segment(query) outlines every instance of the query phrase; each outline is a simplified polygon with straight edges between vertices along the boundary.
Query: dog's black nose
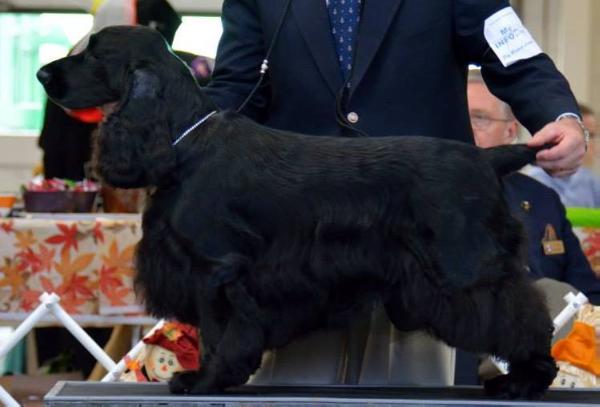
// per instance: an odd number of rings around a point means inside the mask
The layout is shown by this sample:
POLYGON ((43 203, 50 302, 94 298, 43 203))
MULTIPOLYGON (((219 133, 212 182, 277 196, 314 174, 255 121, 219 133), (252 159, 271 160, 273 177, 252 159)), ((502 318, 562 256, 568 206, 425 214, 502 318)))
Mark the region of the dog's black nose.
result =
POLYGON ((37 75, 36 73, 37 78, 42 85, 47 85, 50 81, 52 76, 51 73, 43 68, 42 68, 38 70, 37 75))

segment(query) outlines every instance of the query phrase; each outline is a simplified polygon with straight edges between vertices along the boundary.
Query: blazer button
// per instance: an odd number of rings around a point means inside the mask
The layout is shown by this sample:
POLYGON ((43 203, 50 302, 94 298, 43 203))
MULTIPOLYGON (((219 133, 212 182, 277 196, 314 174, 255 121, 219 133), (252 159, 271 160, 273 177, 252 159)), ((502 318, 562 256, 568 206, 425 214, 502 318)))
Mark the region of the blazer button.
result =
POLYGON ((357 113, 355 112, 351 112, 347 114, 347 119, 350 123, 355 124, 359 121, 359 117, 357 113))

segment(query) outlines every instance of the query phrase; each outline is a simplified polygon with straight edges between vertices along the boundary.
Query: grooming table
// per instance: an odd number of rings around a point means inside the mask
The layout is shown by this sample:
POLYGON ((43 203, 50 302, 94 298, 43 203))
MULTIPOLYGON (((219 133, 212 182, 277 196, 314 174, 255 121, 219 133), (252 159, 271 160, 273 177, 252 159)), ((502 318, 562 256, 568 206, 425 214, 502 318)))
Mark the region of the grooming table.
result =
POLYGON ((50 407, 92 406, 123 407, 169 406, 228 407, 270 407, 274 406, 297 407, 405 406, 554 406, 559 407, 571 406, 600 405, 600 391, 580 390, 550 390, 542 401, 512 401, 496 400, 485 397, 481 387, 455 387, 435 388, 413 387, 358 387, 348 386, 308 387, 304 386, 290 387, 244 386, 230 390, 223 394, 204 396, 174 396, 169 393, 165 383, 112 383, 90 382, 59 382, 44 398, 44 405, 50 407))

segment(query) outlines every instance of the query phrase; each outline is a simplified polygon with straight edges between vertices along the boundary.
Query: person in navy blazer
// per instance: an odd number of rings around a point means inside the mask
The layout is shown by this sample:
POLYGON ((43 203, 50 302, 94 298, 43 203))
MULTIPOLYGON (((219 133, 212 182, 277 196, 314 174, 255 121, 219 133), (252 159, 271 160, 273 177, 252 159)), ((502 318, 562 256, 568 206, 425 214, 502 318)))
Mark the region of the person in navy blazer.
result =
POLYGON ((223 34, 218 49, 213 79, 207 91, 221 109, 238 109, 258 80, 260 67, 268 49, 272 45, 266 82, 262 85, 243 111, 245 115, 272 127, 314 135, 354 135, 336 121, 336 97, 340 95, 339 116, 344 125, 374 136, 401 135, 422 135, 472 142, 465 91, 467 67, 472 63, 480 65, 486 82, 494 94, 510 104, 520 122, 535 136, 531 144, 539 146, 559 141, 558 147, 538 153, 538 163, 550 172, 562 175, 573 172, 581 163, 585 148, 581 129, 572 116, 554 123, 563 114, 580 112, 568 84, 545 53, 541 53, 504 66, 484 37, 485 20, 510 6, 509 0, 446 0, 442 1, 400 0, 359 1, 360 20, 354 42, 354 59, 349 85, 345 87, 331 30, 328 4, 336 0, 293 0, 286 13, 287 0, 225 0, 222 9, 223 34), (283 15, 279 36, 274 37, 283 15))

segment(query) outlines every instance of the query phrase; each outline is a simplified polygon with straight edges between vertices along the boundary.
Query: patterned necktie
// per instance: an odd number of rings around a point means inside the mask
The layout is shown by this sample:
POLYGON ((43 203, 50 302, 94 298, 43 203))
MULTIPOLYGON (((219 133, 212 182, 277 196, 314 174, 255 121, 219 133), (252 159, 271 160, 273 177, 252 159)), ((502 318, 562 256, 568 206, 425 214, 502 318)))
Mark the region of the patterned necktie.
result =
POLYGON ((352 68, 355 42, 358 26, 360 19, 360 11, 362 0, 328 0, 328 8, 331 28, 336 47, 338 58, 343 79, 347 80, 352 68))

